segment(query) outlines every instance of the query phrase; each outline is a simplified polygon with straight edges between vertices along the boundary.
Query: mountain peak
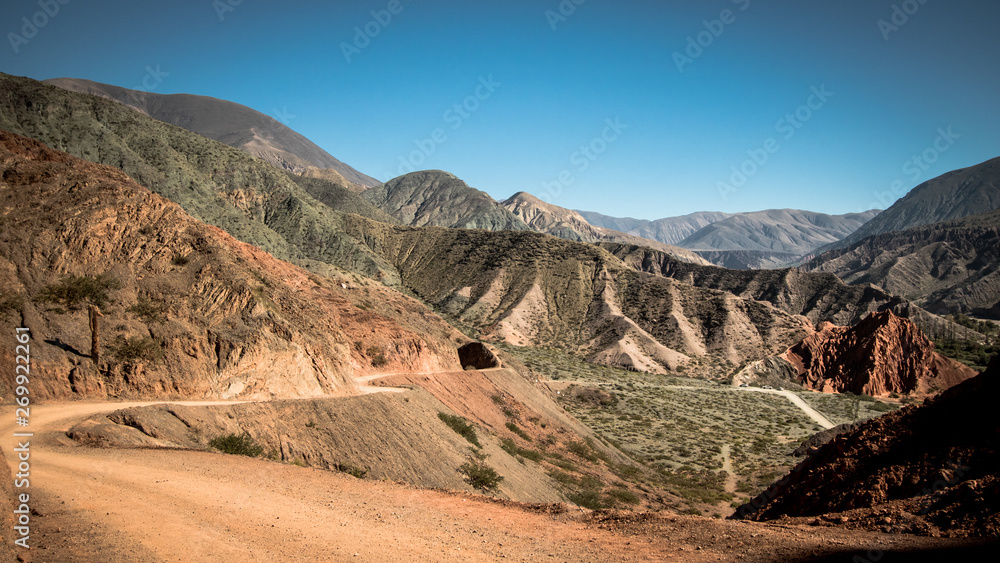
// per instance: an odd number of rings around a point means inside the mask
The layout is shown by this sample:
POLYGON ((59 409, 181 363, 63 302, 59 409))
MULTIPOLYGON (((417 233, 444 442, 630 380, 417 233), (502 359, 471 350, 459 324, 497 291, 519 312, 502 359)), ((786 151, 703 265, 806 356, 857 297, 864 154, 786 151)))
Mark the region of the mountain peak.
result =
POLYGON ((161 94, 124 88, 83 79, 55 78, 43 82, 65 90, 102 97, 121 103, 155 119, 178 126, 245 151, 282 169, 301 174, 310 168, 334 169, 350 182, 369 187, 380 185, 378 181, 358 171, 334 157, 277 119, 240 104, 207 96, 188 94, 161 94))

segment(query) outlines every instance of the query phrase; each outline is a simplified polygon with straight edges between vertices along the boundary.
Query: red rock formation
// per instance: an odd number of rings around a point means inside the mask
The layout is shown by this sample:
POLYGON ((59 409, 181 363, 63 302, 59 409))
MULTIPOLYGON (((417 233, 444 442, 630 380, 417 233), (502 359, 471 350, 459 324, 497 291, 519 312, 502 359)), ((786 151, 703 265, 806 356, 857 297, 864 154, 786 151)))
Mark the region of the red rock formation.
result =
POLYGON ((894 393, 931 394, 951 387, 978 374, 975 370, 935 353, 934 346, 915 324, 888 311, 871 314, 854 327, 841 327, 826 323, 821 324, 818 331, 787 351, 784 356, 798 371, 800 381, 809 388, 825 392, 850 392, 875 396, 884 396, 894 393))

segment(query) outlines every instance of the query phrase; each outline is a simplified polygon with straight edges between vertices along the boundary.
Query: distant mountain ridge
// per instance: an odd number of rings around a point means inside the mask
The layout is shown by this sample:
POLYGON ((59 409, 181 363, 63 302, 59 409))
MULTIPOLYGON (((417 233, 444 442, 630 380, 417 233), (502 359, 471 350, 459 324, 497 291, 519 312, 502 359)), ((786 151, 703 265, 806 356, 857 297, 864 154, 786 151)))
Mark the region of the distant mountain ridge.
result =
POLYGON ((588 211, 576 211, 593 225, 600 227, 611 229, 669 244, 676 245, 702 228, 733 215, 721 212, 698 212, 682 216, 659 219, 653 221, 629 218, 618 218, 588 211))
POLYGON ((886 291, 906 298, 934 313, 943 315, 959 313, 1000 320, 1000 209, 989 212, 953 220, 870 236, 847 247, 829 251, 800 266, 803 271, 833 273, 848 283, 856 285, 874 285, 886 291))
POLYGON ((687 250, 619 232, 592 226, 577 213, 545 202, 525 192, 520 192, 500 203, 484 192, 473 188, 452 174, 437 169, 410 173, 393 179, 378 187, 367 190, 361 194, 364 199, 383 210, 402 224, 417 227, 431 226, 493 230, 533 231, 572 241, 589 242, 618 242, 644 245, 673 254, 680 259, 696 263, 706 263, 701 257, 687 250))
POLYGON ((733 214, 717 212, 700 212, 687 215, 650 221, 627 218, 616 218, 585 211, 577 212, 593 224, 656 240, 694 251, 713 264, 733 269, 768 269, 788 266, 808 256, 819 247, 836 242, 849 235, 878 214, 877 210, 841 215, 830 215, 816 212, 788 209, 777 209, 733 214))
POLYGON ((129 89, 82 79, 55 78, 43 82, 71 91, 99 96, 122 103, 158 120, 172 124, 243 150, 280 168, 296 173, 304 173, 312 168, 336 170, 347 181, 370 187, 380 185, 377 180, 358 171, 329 154, 308 139, 274 118, 237 103, 205 96, 186 94, 159 94, 129 89))
POLYGON ((819 249, 818 254, 834 249, 847 247, 870 236, 971 216, 1000 208, 1000 156, 974 166, 949 172, 917 186, 876 217, 842 240, 819 249))

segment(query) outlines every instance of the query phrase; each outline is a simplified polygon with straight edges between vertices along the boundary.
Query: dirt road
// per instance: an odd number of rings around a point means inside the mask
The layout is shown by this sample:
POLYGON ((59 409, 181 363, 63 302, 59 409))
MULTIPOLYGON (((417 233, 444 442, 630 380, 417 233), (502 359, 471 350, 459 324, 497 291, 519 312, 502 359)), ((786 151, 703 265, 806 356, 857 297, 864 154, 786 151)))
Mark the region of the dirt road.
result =
MULTIPOLYGON (((31 407, 31 442, 31 549, 17 553, 27 562, 305 561, 713 561, 739 558, 750 561, 792 560, 807 555, 864 553, 869 549, 914 548, 940 544, 944 541, 783 524, 779 526, 665 514, 596 514, 573 507, 531 507, 446 492, 419 490, 400 484, 355 479, 347 475, 257 459, 196 451, 137 449, 104 449, 79 446, 64 436, 65 429, 92 414, 152 403, 56 403, 31 407)), ((10 437, 15 428, 10 411, 0 422, 0 432, 10 437)), ((5 448, 10 462, 14 462, 11 446, 5 448)))
POLYGON ((825 429, 833 428, 835 425, 831 422, 823 415, 807 404, 803 399, 793 392, 786 390, 767 389, 752 387, 736 388, 743 391, 758 392, 780 395, 785 397, 799 408, 814 421, 825 429))

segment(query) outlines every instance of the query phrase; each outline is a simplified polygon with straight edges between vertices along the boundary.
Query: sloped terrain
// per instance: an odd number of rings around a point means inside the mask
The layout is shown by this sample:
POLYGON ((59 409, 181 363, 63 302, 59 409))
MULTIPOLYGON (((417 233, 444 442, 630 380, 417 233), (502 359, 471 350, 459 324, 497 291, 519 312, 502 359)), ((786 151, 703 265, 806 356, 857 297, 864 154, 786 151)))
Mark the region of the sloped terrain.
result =
POLYGON ((380 186, 364 191, 361 196, 405 225, 416 226, 436 226, 454 228, 483 229, 495 231, 506 230, 531 230, 527 225, 501 206, 486 193, 474 189, 450 173, 435 170, 410 173, 393 179, 380 186))
MULTIPOLYGON (((39 140, 50 147, 96 163, 118 168, 138 183, 177 203, 196 219, 221 228, 241 240, 265 250, 280 259, 293 261, 320 273, 329 273, 329 264, 392 282, 393 269, 345 234, 341 227, 345 214, 327 207, 296 184, 287 173, 246 153, 184 129, 158 121, 117 102, 102 98, 68 91, 25 78, 0 74, 0 129, 39 140)), ((368 204, 355 201, 346 211, 360 213, 368 204)), ((344 201, 358 198, 345 189, 340 195, 344 201)))
POLYGON ((875 288, 848 286, 831 274, 807 273, 794 269, 743 271, 684 263, 666 254, 638 246, 604 243, 602 247, 636 270, 700 287, 709 287, 728 292, 742 298, 767 302, 787 313, 806 317, 813 323, 826 321, 849 326, 857 323, 870 313, 887 308, 906 310, 920 322, 935 323, 942 322, 915 307, 908 307, 905 301, 875 288))
POLYGON ((166 95, 128 89, 82 79, 56 78, 44 82, 69 91, 103 97, 122 103, 155 119, 174 125, 245 151, 279 168, 301 174, 312 169, 332 169, 346 182, 366 187, 379 186, 377 180, 361 173, 337 159, 304 137, 275 119, 243 105, 210 97, 186 94, 166 95))
MULTIPOLYGON (((329 470, 346 472, 362 478, 403 482, 419 487, 471 492, 475 490, 464 478, 458 468, 470 458, 470 443, 446 425, 437 414, 449 410, 422 389, 405 393, 384 393, 354 397, 210 406, 159 405, 121 410, 105 415, 96 415, 70 429, 68 436, 82 443, 105 447, 149 447, 211 450, 210 440, 220 436, 246 434, 276 460, 329 470)), ((488 459, 487 463, 503 476, 497 491, 504 498, 532 502, 558 502, 563 500, 550 479, 536 464, 521 464, 502 449, 496 439, 480 433, 478 438, 488 459)))
POLYGON ((555 346, 586 355, 597 362, 656 372, 677 367, 693 356, 709 356, 735 363, 781 351, 804 336, 808 322, 761 302, 632 270, 609 253, 593 245, 566 241, 532 232, 492 232, 436 228, 414 229, 382 225, 379 232, 372 232, 370 223, 360 222, 348 231, 398 268, 404 285, 425 301, 481 332, 483 336, 519 345, 555 346))
MULTIPOLYGON (((32 328, 33 397, 297 397, 356 393, 353 377, 381 370, 459 369, 456 342, 463 338, 419 303, 373 282, 342 274, 334 280, 311 274, 191 218, 180 207, 137 185, 118 170, 81 161, 28 139, 0 131, 0 288, 5 318, 19 318, 32 328), (101 305, 99 358, 92 358, 87 304, 101 305)), ((0 377, 5 393, 14 387, 12 371, 0 377)), ((4 347, 0 358, 13 364, 13 347, 4 347)))
POLYGON ((848 283, 858 285, 875 285, 893 294, 902 296, 936 314, 967 314, 1000 320, 1000 210, 955 220, 870 236, 844 248, 829 251, 803 265, 802 270, 833 273, 848 283))
POLYGON ((782 357, 795 368, 798 380, 808 388, 825 392, 849 392, 860 395, 885 396, 892 394, 910 394, 925 395, 952 387, 979 373, 964 365, 937 354, 931 342, 912 322, 898 317, 889 311, 872 314, 853 327, 839 327, 826 323, 817 332, 789 349, 782 357))
POLYGON ((823 516, 822 523, 908 533, 984 536, 1000 536, 1000 480, 996 474, 1000 464, 1000 429, 995 413, 995 402, 1000 389, 1000 361, 995 359, 986 372, 952 388, 919 407, 912 406, 867 422, 832 439, 761 495, 737 511, 736 517, 758 520, 769 520, 786 517, 823 516))
POLYGON ((843 240, 819 249, 817 255, 832 249, 848 247, 870 236, 967 217, 1000 208, 1000 157, 963 169, 952 171, 917 186, 883 212, 843 240))

